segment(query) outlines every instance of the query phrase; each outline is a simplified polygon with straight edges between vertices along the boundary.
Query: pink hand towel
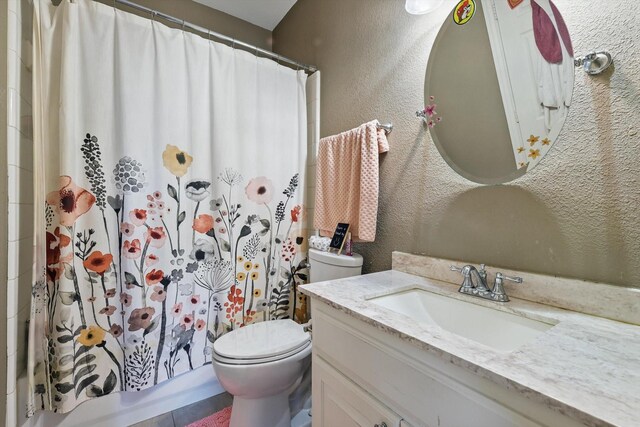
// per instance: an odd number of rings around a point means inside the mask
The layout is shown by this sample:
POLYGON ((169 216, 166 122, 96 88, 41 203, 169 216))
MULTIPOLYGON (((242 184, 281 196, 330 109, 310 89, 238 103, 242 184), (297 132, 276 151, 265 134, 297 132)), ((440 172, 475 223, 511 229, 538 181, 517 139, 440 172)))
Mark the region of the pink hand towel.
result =
POLYGON ((324 138, 320 140, 316 170, 316 189, 314 226, 325 236, 331 236, 339 222, 351 224, 350 231, 354 240, 366 242, 375 241, 377 220, 379 181, 379 154, 389 150, 389 146, 384 130, 377 128, 377 121, 372 121, 352 130, 337 135, 324 138))

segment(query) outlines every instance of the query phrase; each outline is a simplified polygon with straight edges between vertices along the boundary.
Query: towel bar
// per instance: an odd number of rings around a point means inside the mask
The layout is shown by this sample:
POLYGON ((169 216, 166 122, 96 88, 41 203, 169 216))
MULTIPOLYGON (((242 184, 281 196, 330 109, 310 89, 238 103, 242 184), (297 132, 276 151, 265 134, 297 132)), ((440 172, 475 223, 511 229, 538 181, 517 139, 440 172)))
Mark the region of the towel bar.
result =
POLYGON ((393 128, 393 124, 392 123, 388 123, 384 124, 378 123, 377 126, 378 129, 384 129, 384 130, 387 135, 392 132, 393 128))

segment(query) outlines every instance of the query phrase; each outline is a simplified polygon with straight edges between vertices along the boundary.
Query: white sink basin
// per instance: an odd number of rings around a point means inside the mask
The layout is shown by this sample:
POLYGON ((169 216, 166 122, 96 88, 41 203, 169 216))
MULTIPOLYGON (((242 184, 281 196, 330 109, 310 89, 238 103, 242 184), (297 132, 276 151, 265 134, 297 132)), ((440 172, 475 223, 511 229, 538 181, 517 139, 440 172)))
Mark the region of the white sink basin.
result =
POLYGON ((393 294, 371 298, 370 302, 410 317, 419 323, 436 325, 448 331, 485 345, 502 352, 510 352, 531 341, 555 325, 550 324, 460 300, 444 296, 420 289, 413 289, 393 294))

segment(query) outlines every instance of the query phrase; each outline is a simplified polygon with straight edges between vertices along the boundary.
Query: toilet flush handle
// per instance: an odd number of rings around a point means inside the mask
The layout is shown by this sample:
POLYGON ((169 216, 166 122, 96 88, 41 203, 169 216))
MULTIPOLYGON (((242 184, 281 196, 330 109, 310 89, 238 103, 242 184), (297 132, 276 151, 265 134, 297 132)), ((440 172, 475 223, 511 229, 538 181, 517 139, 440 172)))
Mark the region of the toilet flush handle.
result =
POLYGON ((304 332, 308 332, 311 333, 312 331, 312 319, 310 319, 309 322, 306 323, 301 325, 303 328, 304 332))

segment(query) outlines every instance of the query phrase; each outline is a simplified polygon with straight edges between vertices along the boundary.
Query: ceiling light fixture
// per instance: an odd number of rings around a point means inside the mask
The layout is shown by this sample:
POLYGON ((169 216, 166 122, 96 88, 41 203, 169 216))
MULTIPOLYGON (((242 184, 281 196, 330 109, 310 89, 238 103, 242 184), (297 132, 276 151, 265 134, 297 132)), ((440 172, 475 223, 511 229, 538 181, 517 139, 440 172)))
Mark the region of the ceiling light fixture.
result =
POLYGON ((411 14, 418 15, 424 14, 432 11, 442 5, 443 0, 406 0, 405 4, 405 8, 407 12, 411 14))

